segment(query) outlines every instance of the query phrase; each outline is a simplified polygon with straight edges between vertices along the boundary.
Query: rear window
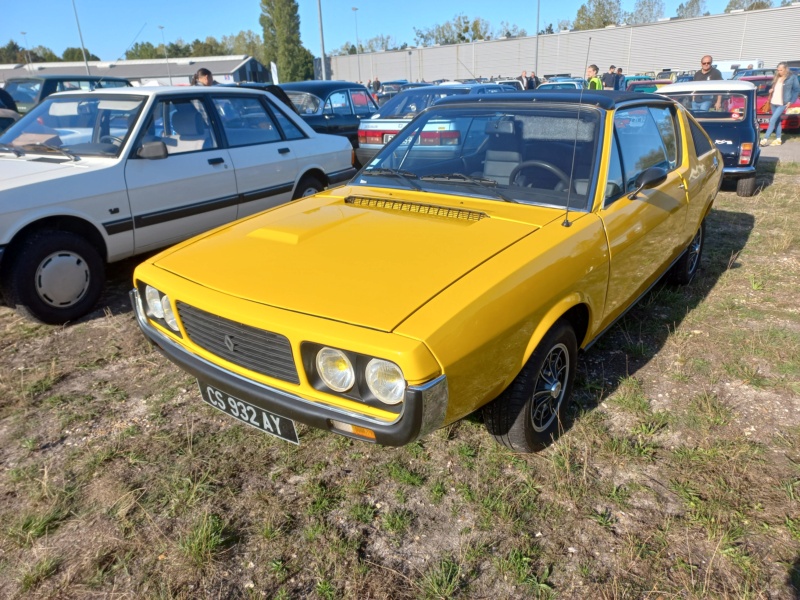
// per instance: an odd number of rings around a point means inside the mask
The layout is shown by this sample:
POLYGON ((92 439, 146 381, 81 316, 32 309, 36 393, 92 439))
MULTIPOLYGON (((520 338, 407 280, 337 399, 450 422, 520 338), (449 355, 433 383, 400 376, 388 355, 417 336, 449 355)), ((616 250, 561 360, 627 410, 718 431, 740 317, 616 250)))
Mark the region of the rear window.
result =
POLYGON ((707 121, 711 120, 718 121, 724 120, 731 121, 742 121, 747 113, 748 99, 745 94, 729 92, 713 93, 703 92, 705 93, 694 92, 692 93, 670 93, 669 96, 680 103, 697 119, 701 121, 707 121))
POLYGON ((377 118, 411 118, 438 100, 451 95, 468 93, 468 90, 463 88, 451 88, 435 86, 430 88, 420 88, 400 93, 384 105, 377 114, 377 118))

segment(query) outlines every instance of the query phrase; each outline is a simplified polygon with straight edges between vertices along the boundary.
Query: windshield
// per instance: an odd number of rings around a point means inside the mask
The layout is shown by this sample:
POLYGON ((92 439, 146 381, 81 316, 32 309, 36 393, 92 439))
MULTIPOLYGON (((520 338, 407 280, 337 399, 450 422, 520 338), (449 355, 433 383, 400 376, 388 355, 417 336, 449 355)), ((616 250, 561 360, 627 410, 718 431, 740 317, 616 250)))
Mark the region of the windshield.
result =
POLYGON ((465 88, 452 88, 436 86, 412 89, 400 93, 382 106, 380 110, 373 118, 412 118, 439 99, 456 94, 466 94, 469 90, 465 88))
POLYGON ((400 186, 431 192, 481 197, 495 200, 550 206, 588 210, 595 179, 602 114, 597 109, 570 105, 537 103, 536 108, 524 103, 506 107, 446 105, 433 107, 414 120, 383 148, 357 179, 361 185, 395 187, 400 186))
POLYGON ((146 98, 139 96, 101 96, 93 95, 52 96, 33 109, 0 136, 0 144, 17 148, 26 152, 52 153, 76 156, 117 156, 129 135, 146 98))
POLYGON ((742 121, 747 113, 748 101, 747 95, 741 93, 723 92, 710 94, 706 91, 702 92, 670 93, 669 96, 680 103, 699 120, 718 120, 742 121))

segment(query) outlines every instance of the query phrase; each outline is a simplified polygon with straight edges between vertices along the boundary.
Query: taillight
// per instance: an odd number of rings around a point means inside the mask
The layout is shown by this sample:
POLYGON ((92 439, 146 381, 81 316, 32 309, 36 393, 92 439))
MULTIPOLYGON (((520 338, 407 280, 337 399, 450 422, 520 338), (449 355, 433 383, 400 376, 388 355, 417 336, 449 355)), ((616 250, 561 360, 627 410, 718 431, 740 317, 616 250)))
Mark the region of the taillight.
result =
POLYGON ((358 130, 358 136, 359 144, 373 144, 382 145, 390 141, 400 130, 358 130))
POLYGON ((744 143, 740 145, 739 164, 742 165, 746 165, 750 163, 752 158, 754 143, 744 143))
POLYGON ((460 131, 423 131, 420 135, 420 144, 425 146, 440 145, 460 145, 460 131))

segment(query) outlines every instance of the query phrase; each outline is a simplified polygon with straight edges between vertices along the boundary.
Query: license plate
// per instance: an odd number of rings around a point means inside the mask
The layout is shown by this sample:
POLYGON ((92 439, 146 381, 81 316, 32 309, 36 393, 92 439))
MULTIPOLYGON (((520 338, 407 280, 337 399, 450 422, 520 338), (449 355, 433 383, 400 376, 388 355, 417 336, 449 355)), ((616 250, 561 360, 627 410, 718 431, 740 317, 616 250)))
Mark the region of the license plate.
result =
POLYGON ((387 143, 392 140, 395 136, 395 134, 384 134, 383 139, 384 144, 387 143))
POLYGON ((760 124, 764 124, 769 123, 769 119, 767 118, 758 118, 758 123, 760 124))
POLYGON ((245 401, 241 400, 198 380, 202 398, 207 403, 228 415, 269 434, 291 443, 300 445, 294 422, 291 420, 260 408, 256 407, 245 401))

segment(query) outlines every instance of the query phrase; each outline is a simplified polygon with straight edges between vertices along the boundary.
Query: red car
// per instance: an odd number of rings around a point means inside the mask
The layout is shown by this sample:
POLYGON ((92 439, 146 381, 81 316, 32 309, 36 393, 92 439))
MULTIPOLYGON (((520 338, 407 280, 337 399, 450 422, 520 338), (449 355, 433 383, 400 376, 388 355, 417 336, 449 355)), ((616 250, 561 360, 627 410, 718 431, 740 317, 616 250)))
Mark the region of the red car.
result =
MULTIPOLYGON (((756 105, 758 125, 763 132, 768 128, 768 124, 771 117, 771 107, 768 92, 772 84, 773 76, 745 76, 740 79, 744 81, 749 81, 757 87, 757 98, 756 105)), ((793 130, 800 129, 800 98, 797 99, 781 117, 782 123, 782 128, 786 130, 793 130)))

